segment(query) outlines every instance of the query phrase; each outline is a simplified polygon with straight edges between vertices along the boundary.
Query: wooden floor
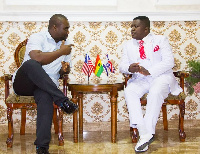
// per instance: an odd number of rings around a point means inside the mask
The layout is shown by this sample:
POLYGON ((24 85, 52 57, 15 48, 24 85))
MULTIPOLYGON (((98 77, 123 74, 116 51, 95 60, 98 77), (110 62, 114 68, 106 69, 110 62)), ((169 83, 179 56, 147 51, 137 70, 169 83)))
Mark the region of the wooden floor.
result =
MULTIPOLYGON (((121 130, 117 132, 117 143, 110 143, 110 131, 85 131, 83 136, 79 136, 80 143, 73 143, 73 132, 64 132, 65 142, 64 146, 58 146, 58 142, 57 137, 53 132, 52 134, 52 138, 49 151, 52 154, 131 154, 135 153, 134 148, 136 144, 131 142, 130 132, 127 128, 127 130, 121 130)), ((171 121, 169 124, 169 130, 164 132, 163 127, 161 122, 157 123, 155 141, 149 146, 149 150, 143 154, 149 154, 147 153, 156 154, 200 154, 200 121, 192 121, 185 121, 185 131, 187 136, 185 142, 181 142, 179 141, 177 125, 177 121, 175 122, 171 121)), ((35 133, 26 133, 26 135, 19 135, 19 133, 15 133, 14 137, 14 141, 13 148, 7 149, 6 143, 7 132, 0 131, 0 154, 30 154, 35 153, 35 147, 33 143, 35 139, 35 133)))

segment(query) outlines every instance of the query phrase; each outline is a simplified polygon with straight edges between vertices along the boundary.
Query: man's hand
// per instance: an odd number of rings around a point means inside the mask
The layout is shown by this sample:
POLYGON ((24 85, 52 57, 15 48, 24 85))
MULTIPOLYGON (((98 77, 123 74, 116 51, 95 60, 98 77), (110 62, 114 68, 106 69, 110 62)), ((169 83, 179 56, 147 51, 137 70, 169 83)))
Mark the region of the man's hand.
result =
POLYGON ((149 71, 144 68, 144 67, 139 65, 139 63, 132 63, 129 67, 129 72, 133 73, 137 73, 138 72, 146 76, 151 74, 149 72, 149 71))
POLYGON ((134 73, 139 72, 140 68, 139 63, 132 63, 129 67, 128 71, 132 73, 134 73))
POLYGON ((150 75, 149 71, 142 66, 139 66, 139 73, 143 74, 145 76, 150 75))
POLYGON ((59 73, 62 77, 64 74, 69 74, 70 71, 70 67, 68 62, 66 62, 62 61, 61 64, 62 64, 62 68, 60 69, 59 73))
POLYGON ((66 62, 62 61, 61 64, 62 64, 62 68, 60 68, 64 71, 62 72, 70 72, 70 67, 68 62, 66 62))
POLYGON ((61 50, 63 55, 69 55, 71 53, 72 47, 73 46, 75 45, 73 44, 65 45, 65 41, 63 39, 61 46, 60 45, 60 50, 61 50))

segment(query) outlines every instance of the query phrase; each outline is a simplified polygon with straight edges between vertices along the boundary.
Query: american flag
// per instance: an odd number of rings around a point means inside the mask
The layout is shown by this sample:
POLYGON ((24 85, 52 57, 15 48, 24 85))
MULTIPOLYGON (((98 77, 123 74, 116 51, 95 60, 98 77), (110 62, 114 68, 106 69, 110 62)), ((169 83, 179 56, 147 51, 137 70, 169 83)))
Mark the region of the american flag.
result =
POLYGON ((86 54, 84 63, 82 69, 82 71, 86 74, 84 75, 88 75, 90 78, 91 73, 94 71, 94 67, 92 63, 88 54, 86 54))

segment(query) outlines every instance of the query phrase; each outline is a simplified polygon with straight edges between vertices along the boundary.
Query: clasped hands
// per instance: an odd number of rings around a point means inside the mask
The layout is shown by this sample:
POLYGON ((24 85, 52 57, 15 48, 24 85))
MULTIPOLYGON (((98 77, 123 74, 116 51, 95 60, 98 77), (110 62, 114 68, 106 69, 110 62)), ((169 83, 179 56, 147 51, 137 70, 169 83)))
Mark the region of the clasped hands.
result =
POLYGON ((146 76, 151 74, 149 72, 149 71, 142 66, 139 65, 139 63, 132 63, 129 67, 128 71, 132 73, 137 73, 137 72, 142 74, 146 76))

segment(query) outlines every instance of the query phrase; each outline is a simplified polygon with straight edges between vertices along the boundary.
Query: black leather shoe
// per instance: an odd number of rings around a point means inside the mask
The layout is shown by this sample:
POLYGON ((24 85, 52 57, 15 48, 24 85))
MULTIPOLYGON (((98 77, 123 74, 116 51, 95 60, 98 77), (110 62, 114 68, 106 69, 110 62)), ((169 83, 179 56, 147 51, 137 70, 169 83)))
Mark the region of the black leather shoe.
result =
POLYGON ((36 154, 49 154, 49 152, 47 148, 42 147, 38 147, 37 149, 36 147, 36 154))
POLYGON ((68 114, 74 113, 74 112, 78 110, 78 106, 71 101, 69 100, 64 101, 66 102, 62 102, 60 108, 65 112, 68 114))

